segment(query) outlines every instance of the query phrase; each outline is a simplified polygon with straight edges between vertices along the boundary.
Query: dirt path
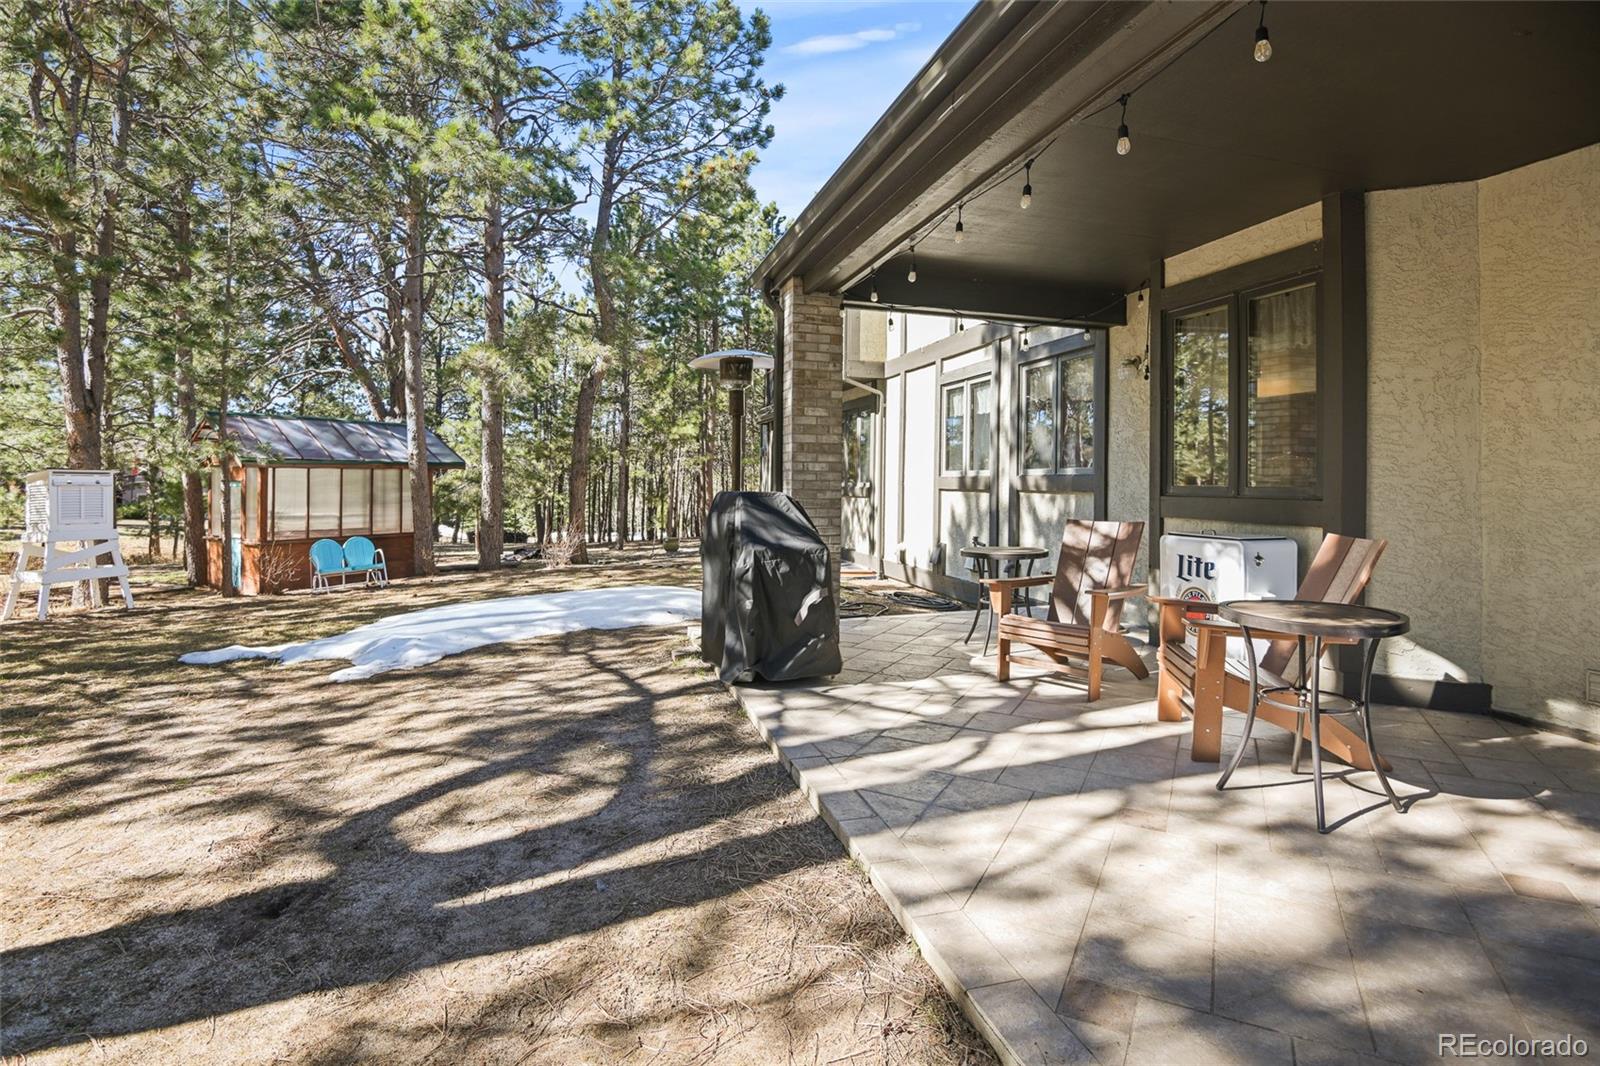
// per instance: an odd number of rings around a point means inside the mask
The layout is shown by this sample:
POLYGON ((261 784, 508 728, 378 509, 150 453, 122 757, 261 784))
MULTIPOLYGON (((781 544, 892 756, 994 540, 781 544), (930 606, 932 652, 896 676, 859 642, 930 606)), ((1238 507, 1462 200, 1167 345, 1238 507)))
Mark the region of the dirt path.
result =
POLYGON ((234 642, 268 643, 341 631, 384 614, 454 601, 624 582, 693 584, 696 571, 684 566, 451 576, 379 591, 227 602, 207 594, 142 589, 140 609, 0 628, 7 773, 0 975, 5 1052, 37 1061, 213 1062, 948 1063, 992 1061, 879 901, 707 670, 672 657, 683 636, 671 629, 584 633, 502 646, 349 685, 321 681, 337 664, 180 667, 179 652, 234 642))

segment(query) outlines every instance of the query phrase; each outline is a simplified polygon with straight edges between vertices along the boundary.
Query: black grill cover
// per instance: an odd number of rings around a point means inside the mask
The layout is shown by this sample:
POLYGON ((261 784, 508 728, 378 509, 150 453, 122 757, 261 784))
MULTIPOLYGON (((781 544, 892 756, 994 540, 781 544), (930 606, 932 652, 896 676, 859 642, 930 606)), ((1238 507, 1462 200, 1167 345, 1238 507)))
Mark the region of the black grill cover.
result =
POLYGON ((747 675, 773 681, 832 675, 841 671, 837 607, 831 592, 829 551, 801 504, 785 493, 725 492, 717 494, 708 515, 701 548, 703 570, 702 657, 717 667, 724 682, 736 681, 747 675))

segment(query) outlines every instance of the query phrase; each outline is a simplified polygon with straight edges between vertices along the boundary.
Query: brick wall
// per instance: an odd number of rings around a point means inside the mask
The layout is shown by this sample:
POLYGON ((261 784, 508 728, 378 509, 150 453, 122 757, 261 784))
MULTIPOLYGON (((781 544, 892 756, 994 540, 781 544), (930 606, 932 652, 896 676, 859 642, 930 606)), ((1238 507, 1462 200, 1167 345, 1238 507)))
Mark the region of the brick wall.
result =
POLYGON ((825 295, 804 293, 802 279, 789 279, 781 288, 783 342, 783 488, 806 508, 832 554, 836 586, 842 538, 843 421, 842 406, 843 327, 838 298, 825 295))

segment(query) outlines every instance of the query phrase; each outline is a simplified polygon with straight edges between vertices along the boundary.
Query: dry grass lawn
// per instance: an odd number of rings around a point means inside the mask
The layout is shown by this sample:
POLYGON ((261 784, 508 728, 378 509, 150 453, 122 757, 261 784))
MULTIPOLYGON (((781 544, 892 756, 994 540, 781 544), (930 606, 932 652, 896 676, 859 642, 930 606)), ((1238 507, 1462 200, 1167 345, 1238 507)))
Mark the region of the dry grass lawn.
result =
POLYGON ((0 627, 6 769, 0 973, 4 1052, 33 1062, 976 1063, 992 1061, 879 900, 708 670, 683 657, 680 630, 591 632, 493 647, 417 669, 338 686, 323 680, 339 664, 180 666, 180 652, 234 643, 261 644, 335 633, 383 615, 460 600, 619 583, 697 583, 692 565, 461 574, 370 591, 236 601, 144 582, 136 613, 70 614, 0 627))

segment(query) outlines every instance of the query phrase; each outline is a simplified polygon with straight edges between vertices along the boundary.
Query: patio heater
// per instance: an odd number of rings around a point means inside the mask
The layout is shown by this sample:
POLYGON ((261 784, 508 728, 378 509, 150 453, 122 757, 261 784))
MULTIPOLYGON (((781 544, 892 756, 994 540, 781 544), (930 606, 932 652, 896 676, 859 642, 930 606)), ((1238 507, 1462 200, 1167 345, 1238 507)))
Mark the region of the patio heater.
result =
POLYGON ((742 491, 744 391, 751 386, 755 369, 771 371, 776 365, 771 355, 747 349, 731 349, 703 355, 692 360, 690 366, 698 370, 717 373, 720 386, 729 392, 729 407, 732 424, 732 491, 742 491))

